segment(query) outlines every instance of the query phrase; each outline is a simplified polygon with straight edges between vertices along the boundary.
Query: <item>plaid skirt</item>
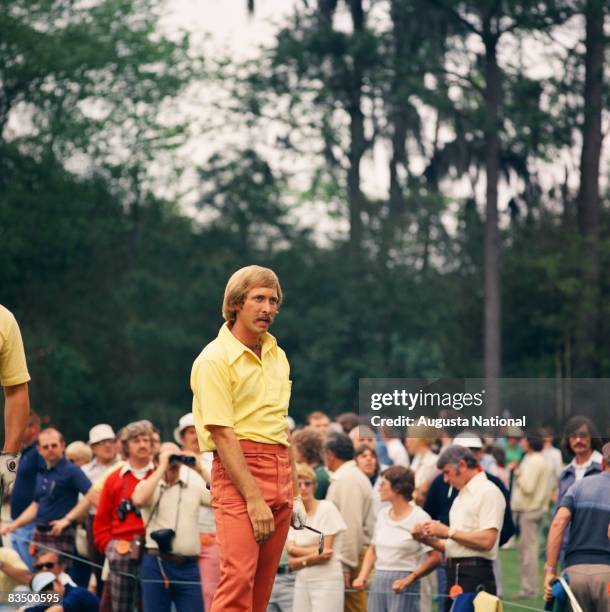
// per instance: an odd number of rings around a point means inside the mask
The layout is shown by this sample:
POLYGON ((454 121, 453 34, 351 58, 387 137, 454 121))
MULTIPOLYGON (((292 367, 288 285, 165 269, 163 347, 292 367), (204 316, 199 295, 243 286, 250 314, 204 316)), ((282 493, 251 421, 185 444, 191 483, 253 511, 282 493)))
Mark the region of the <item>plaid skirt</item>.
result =
POLYGON ((130 553, 122 554, 116 551, 117 539, 112 539, 106 547, 105 553, 110 572, 104 588, 100 610, 102 612, 132 612, 135 606, 139 608, 137 587, 138 581, 137 576, 140 560, 130 558, 130 553))
MULTIPOLYGON (((52 535, 50 531, 44 532, 35 529, 30 547, 30 552, 32 556, 41 551, 51 551, 73 555, 75 554, 75 528, 72 526, 65 528, 59 536, 52 535)), ((66 564, 69 565, 71 558, 65 558, 66 564)))

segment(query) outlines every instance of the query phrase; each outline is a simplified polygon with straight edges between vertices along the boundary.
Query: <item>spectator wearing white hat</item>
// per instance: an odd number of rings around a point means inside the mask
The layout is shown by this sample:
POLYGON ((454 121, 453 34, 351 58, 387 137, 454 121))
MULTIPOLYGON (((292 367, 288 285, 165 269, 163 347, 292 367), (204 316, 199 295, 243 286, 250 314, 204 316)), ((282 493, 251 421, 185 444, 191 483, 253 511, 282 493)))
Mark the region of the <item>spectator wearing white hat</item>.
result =
MULTIPOLYGON (((219 549, 216 539, 216 524, 212 507, 200 506, 198 525, 200 539, 199 570, 201 578, 202 592, 205 610, 211 610, 212 600, 220 578, 219 549)), ((198 454, 202 465, 204 477, 209 485, 211 481, 211 472, 213 457, 213 452, 200 452, 193 414, 189 412, 181 417, 178 425, 174 430, 174 438, 183 449, 198 454)))
MULTIPOLYGON (((97 481, 111 468, 119 462, 119 457, 116 451, 116 434, 109 424, 98 424, 90 429, 88 443, 94 455, 93 459, 81 468, 93 483, 97 481)), ((101 597, 102 589, 101 567, 104 563, 105 556, 95 547, 93 537, 93 522, 97 506, 92 504, 90 508, 86 523, 88 554, 89 560, 96 564, 92 570, 96 577, 97 593, 101 597)), ((95 504, 99 501, 99 494, 93 493, 95 504)), ((95 489, 93 486, 89 494, 92 494, 95 489)))
POLYGON ((111 467, 117 463, 119 459, 116 452, 115 441, 116 436, 111 426, 107 424, 98 424, 90 429, 88 443, 93 453, 93 459, 82 467, 83 470, 92 482, 96 481, 111 467))

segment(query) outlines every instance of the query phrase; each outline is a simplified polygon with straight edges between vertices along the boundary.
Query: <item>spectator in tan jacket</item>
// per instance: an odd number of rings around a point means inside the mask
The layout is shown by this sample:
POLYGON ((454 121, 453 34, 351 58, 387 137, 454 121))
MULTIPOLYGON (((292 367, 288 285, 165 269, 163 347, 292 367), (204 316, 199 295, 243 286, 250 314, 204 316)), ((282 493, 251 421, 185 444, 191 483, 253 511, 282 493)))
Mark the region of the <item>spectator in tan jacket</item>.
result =
MULTIPOLYGON (((353 580, 358 576, 366 548, 370 542, 374 527, 374 520, 372 508, 372 487, 368 478, 357 466, 354 460, 354 449, 351 439, 346 434, 333 434, 327 440, 324 447, 324 459, 327 467, 331 473, 331 483, 326 498, 337 506, 347 526, 347 530, 344 532, 340 555, 343 569, 345 587, 349 588, 353 580)), ((366 612, 366 594, 361 592, 346 592, 344 608, 345 612, 366 612)))
POLYGON ((543 443, 541 434, 537 432, 530 432, 520 439, 520 444, 525 454, 519 464, 513 463, 510 467, 513 474, 513 483, 511 499, 511 508, 518 522, 520 533, 518 545, 520 561, 520 590, 516 597, 526 598, 535 596, 537 592, 537 564, 539 553, 538 537, 542 520, 545 514, 549 509, 554 481, 551 467, 542 454, 543 443))

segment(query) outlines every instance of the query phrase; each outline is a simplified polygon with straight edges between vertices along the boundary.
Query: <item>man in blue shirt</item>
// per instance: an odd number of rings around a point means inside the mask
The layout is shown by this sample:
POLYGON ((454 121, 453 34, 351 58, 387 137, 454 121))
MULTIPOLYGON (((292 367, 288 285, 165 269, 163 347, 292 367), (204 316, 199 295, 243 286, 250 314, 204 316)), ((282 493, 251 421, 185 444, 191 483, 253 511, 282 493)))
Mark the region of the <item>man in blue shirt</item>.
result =
MULTIPOLYGON (((33 501, 37 476, 45 467, 44 461, 37 449, 37 439, 40 432, 40 418, 35 412, 30 412, 30 416, 22 438, 21 459, 18 466, 16 478, 10 497, 10 505, 11 519, 15 520, 33 501)), ((32 571, 32 560, 29 551, 29 543, 33 537, 34 522, 14 530, 11 540, 13 547, 27 566, 32 571)))
POLYGON ((67 527, 61 534, 56 536, 51 533, 51 521, 61 518, 76 505, 79 493, 85 494, 91 486, 91 482, 79 467, 66 460, 64 456, 65 443, 62 434, 54 428, 47 428, 40 432, 38 440, 38 450, 45 462, 44 469, 37 475, 33 501, 12 523, 1 530, 2 535, 13 532, 17 529, 35 521, 33 542, 47 546, 57 551, 73 554, 75 549, 74 542, 74 526, 67 527))
POLYGON ((551 599, 551 585, 556 576, 560 550, 565 529, 570 525, 570 531, 565 556, 564 565, 572 591, 584 610, 610 610, 610 599, 607 586, 610 582, 610 540, 608 536, 608 528, 610 524, 610 443, 606 443, 602 450, 602 472, 582 479, 571 487, 562 500, 550 528, 547 541, 547 561, 545 565, 545 599, 551 599))

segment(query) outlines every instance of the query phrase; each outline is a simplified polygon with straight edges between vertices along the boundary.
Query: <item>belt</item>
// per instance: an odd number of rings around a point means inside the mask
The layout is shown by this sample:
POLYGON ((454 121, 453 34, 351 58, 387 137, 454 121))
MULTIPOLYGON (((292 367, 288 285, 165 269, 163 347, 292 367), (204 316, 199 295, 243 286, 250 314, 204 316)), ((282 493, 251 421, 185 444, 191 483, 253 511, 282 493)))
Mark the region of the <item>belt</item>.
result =
POLYGON ((492 567, 492 560, 480 557, 463 557, 459 558, 447 558, 447 566, 452 569, 456 567, 458 564, 462 567, 492 567))
POLYGON ((280 575, 288 574, 292 573, 292 571, 288 565, 279 565, 277 569, 277 574, 280 575))
POLYGON ((192 556, 188 556, 171 553, 160 553, 158 549, 154 548, 146 548, 145 552, 151 556, 158 557, 164 560, 174 563, 178 565, 182 565, 188 563, 197 562, 199 558, 197 555, 192 556))

